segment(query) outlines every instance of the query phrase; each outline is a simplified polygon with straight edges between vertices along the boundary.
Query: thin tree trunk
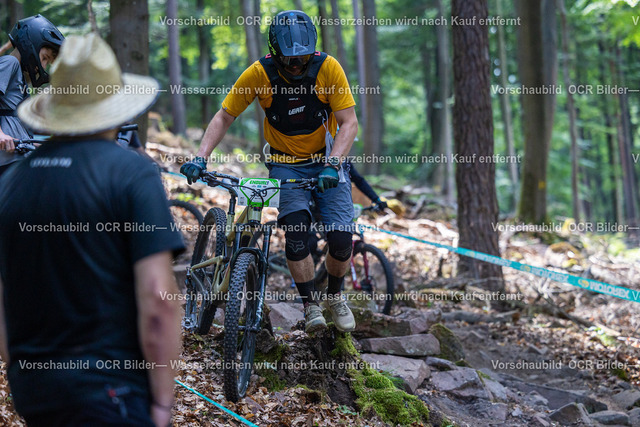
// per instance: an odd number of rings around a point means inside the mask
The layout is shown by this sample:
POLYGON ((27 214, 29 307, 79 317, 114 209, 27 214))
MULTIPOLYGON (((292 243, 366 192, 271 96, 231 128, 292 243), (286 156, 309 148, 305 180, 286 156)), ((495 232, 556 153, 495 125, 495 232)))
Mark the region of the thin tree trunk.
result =
MULTIPOLYGON (((355 24, 355 39, 357 63, 358 83, 361 87, 365 85, 366 64, 364 44, 364 27, 360 24, 355 24)), ((366 97, 364 91, 360 91, 358 95, 359 103, 358 103, 360 114, 359 121, 364 124, 367 120, 368 116, 366 106, 366 97)), ((354 16, 357 19, 361 18, 360 4, 360 0, 352 0, 352 4, 354 16)))
MULTIPOLYGON (((369 25, 364 28, 364 42, 365 56, 367 60, 367 67, 365 72, 364 85, 367 89, 373 92, 365 97, 367 116, 363 134, 364 142, 364 155, 372 157, 381 155, 382 151, 383 118, 382 103, 382 96, 381 92, 372 90, 380 87, 379 55, 376 26, 369 25)), ((376 14, 376 9, 375 0, 363 0, 363 16, 367 19, 375 20, 376 14)), ((374 175, 379 172, 380 163, 371 161, 365 164, 365 173, 374 175)))
MULTIPOLYGON (((348 60, 345 48, 341 25, 333 25, 334 32, 336 49, 337 57, 344 71, 348 76, 348 68, 349 70, 348 60)), ((339 11, 338 0, 331 0, 331 10, 332 18, 335 22, 339 22, 340 16, 339 11)))
MULTIPOLYGON (((627 224, 634 224, 636 219, 636 209, 635 205, 636 195, 635 177, 631 154, 631 142, 630 127, 627 120, 628 114, 628 102, 625 95, 617 93, 614 95, 618 102, 618 106, 616 114, 617 123, 618 147, 620 158, 624 199, 624 219, 627 224)), ((619 47, 615 47, 610 62, 611 75, 613 76, 614 80, 613 84, 624 88, 623 75, 621 69, 621 60, 619 52, 619 47)))
POLYGON ((303 9, 302 0, 295 0, 294 3, 297 11, 298 10, 303 11, 303 9))
MULTIPOLYGON (((431 61, 430 56, 432 53, 425 39, 420 45, 421 65, 422 82, 425 95, 425 106, 426 128, 428 132, 432 130, 431 122, 432 118, 432 102, 433 98, 432 91, 431 61)), ((422 146, 421 153, 422 156, 426 156, 430 154, 429 142, 429 138, 425 138, 422 146)), ((431 138, 431 147, 436 143, 431 136, 431 138)))
MULTIPOLYGON (((455 102, 453 110, 454 130, 454 138, 459 161, 456 164, 456 175, 458 210, 459 246, 486 253, 499 256, 498 234, 493 227, 498 221, 498 206, 495 183, 495 164, 491 162, 481 162, 476 156, 492 156, 494 144, 493 135, 493 122, 490 91, 490 75, 488 27, 479 25, 456 25, 452 27, 454 91, 455 102)), ((501 267, 489 263, 475 262, 471 258, 460 257, 459 272, 473 272, 478 278, 487 279, 485 287, 492 291, 504 291, 504 283, 501 267)), ((452 16, 462 19, 486 18, 488 14, 488 0, 452 0, 452 16)))
MULTIPOLYGON (((248 66, 262 57, 259 41, 259 26, 245 24, 244 28, 245 30, 246 43, 248 55, 248 66)), ((264 126, 263 124, 264 114, 256 99, 254 102, 254 114, 258 129, 258 140, 256 146, 255 152, 260 153, 263 145, 264 133, 264 126)), ((255 11, 256 3, 252 0, 242 0, 242 14, 246 17, 255 16, 256 10, 255 11)))
MULTIPOLYGON (((515 155, 514 134, 513 130, 511 106, 509 96, 504 90, 500 95, 501 116, 503 121, 505 141, 508 156, 513 159, 515 155)), ((497 28, 499 60, 500 62, 500 79, 502 87, 505 88, 509 85, 508 78, 508 62, 506 51, 505 35, 504 26, 498 24, 497 28)), ((508 165, 509 175, 511 183, 513 204, 511 207, 514 211, 517 207, 519 197, 518 192, 518 174, 517 163, 512 161, 508 165)), ((497 15, 502 17, 502 0, 497 0, 497 15)))
MULTIPOLYGON (((606 130, 606 139, 609 168, 609 178, 611 191, 610 196, 612 201, 611 206, 611 213, 610 220, 622 223, 623 219, 622 197, 618 178, 619 174, 617 155, 613 138, 613 122, 609 106, 609 101, 611 97, 607 94, 598 98, 602 100, 602 108, 606 130)), ((605 48, 603 42, 599 40, 598 47, 601 60, 599 64, 600 83, 605 85, 608 81, 606 74, 605 63, 608 53, 605 48)))
POLYGON ((524 143, 525 148, 520 200, 518 215, 524 222, 541 223, 547 221, 547 170, 555 107, 555 92, 557 73, 557 63, 555 47, 555 17, 554 0, 522 0, 517 3, 522 23, 519 38, 519 68, 523 86, 534 89, 546 87, 551 90, 551 94, 530 94, 522 95, 522 104, 524 143))
MULTIPOLYGON (((148 4, 146 0, 132 2, 127 0, 111 0, 109 15, 110 34, 108 40, 110 45, 114 51, 123 72, 145 75, 149 75, 149 19, 148 4)), ((145 145, 147 140, 148 114, 144 114, 135 120, 139 127, 138 133, 142 144, 145 145)))
POLYGON ((325 25, 329 17, 326 7, 326 0, 317 0, 318 10, 318 16, 320 20, 319 28, 322 41, 322 50, 330 54, 335 54, 332 44, 331 27, 330 25, 325 25))
MULTIPOLYGON (((579 193, 579 188, 578 184, 579 178, 579 155, 577 128, 577 116, 572 92, 567 90, 567 107, 569 119, 569 123, 571 146, 570 152, 571 162, 571 178, 572 200, 572 211, 574 220, 578 223, 581 221, 579 193)), ((561 21, 561 25, 563 60, 562 65, 565 87, 569 88, 572 83, 569 71, 569 32, 567 22, 564 0, 557 0, 558 7, 560 11, 561 21)))
MULTIPOLYGON (((439 147, 438 152, 444 154, 448 160, 452 159, 452 142, 451 117, 449 107, 450 84, 451 68, 449 46, 449 27, 441 25, 436 26, 437 40, 437 78, 438 86, 435 111, 438 124, 435 129, 438 133, 433 135, 434 145, 439 147)), ((437 164, 434 178, 436 184, 441 186, 443 195, 448 203, 453 202, 455 179, 452 160, 447 162, 437 164)), ((442 0, 436 0, 436 5, 439 17, 444 17, 444 9, 442 0)))
MULTIPOLYGON (((199 50, 198 69, 198 77, 202 86, 209 86, 210 82, 211 58, 210 33, 210 26, 197 26, 199 50)), ((208 95, 201 95, 200 99, 201 109, 201 127, 205 129, 212 117, 211 110, 211 97, 208 95)), ((205 0, 197 0, 197 9, 199 17, 204 17, 205 0)))
MULTIPOLYGON (((180 52, 179 29, 178 25, 168 25, 168 56, 169 76, 170 86, 175 89, 171 91, 171 99, 173 122, 173 133, 183 135, 186 133, 186 107, 183 93, 180 89, 182 86, 182 72, 180 52)), ((167 0, 166 6, 168 20, 175 22, 178 12, 178 0, 167 0)))

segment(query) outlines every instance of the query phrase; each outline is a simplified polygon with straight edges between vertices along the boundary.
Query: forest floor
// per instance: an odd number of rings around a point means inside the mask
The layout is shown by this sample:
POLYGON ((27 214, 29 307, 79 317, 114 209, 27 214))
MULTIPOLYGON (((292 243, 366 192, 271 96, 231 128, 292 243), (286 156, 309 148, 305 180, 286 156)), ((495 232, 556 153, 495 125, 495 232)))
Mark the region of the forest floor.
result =
MULTIPOLYGON (((640 397, 629 406, 612 396, 636 393, 640 384, 640 351, 638 306, 634 303, 543 280, 525 273, 504 269, 506 293, 518 296, 509 306, 496 310, 483 298, 482 281, 455 277, 458 256, 441 249, 378 232, 366 232, 367 240, 384 250, 394 268, 396 291, 403 298, 395 302, 391 317, 424 312, 436 317, 456 335, 461 346, 464 362, 442 368, 447 362, 428 358, 431 374, 422 380, 412 392, 429 407, 431 425, 570 425, 598 425, 594 418, 576 416, 577 420, 563 421, 563 416, 552 418, 559 405, 553 400, 581 402, 590 413, 601 411, 604 404, 614 415, 627 414, 626 425, 636 425, 640 417, 631 407, 640 405, 640 397), (467 375, 469 366, 479 372, 480 382, 465 384, 462 391, 444 387, 436 377, 442 378, 442 371, 467 375), (494 385, 490 393, 484 395, 490 381, 494 385)), ((277 379, 257 374, 253 376, 246 398, 237 403, 226 402, 222 388, 222 372, 213 366, 222 354, 220 316, 208 335, 185 334, 178 380, 260 426, 367 425, 388 425, 372 410, 362 412, 350 390, 325 390, 327 376, 333 378, 331 384, 351 384, 348 375, 342 369, 281 373, 277 379)), ((630 249, 631 243, 623 235, 549 234, 528 234, 502 235, 501 256, 528 264, 587 277, 640 291, 640 267, 636 250, 630 249)), ((457 246, 457 231, 449 208, 405 198, 407 216, 388 215, 360 218, 360 222, 430 241, 457 246)), ((172 420, 176 426, 225 426, 242 424, 182 387, 176 387, 177 397, 172 420)), ((279 331, 273 339, 278 348, 288 348, 286 358, 290 362, 319 358, 319 342, 330 346, 336 336, 309 337, 302 331, 300 322, 290 330, 279 331)), ((204 211, 213 206, 227 207, 226 193, 199 185, 189 187, 181 178, 166 176, 165 183, 170 196, 190 199, 204 211)), ((24 425, 12 408, 4 363, 0 362, 0 425, 24 425)), ((217 167, 219 171, 239 175, 265 176, 266 171, 260 164, 245 170, 238 162, 231 161, 217 167)), ((160 139, 149 151, 158 160, 167 159, 160 154, 190 152, 160 139)), ((289 279, 275 275, 268 284, 274 292, 293 294, 289 279)), ((266 210, 265 219, 275 219, 275 211, 266 210)), ((353 342, 359 348, 366 333, 353 342)), ((178 261, 180 271, 188 257, 178 261)), ((179 167, 169 166, 175 173, 179 167)))

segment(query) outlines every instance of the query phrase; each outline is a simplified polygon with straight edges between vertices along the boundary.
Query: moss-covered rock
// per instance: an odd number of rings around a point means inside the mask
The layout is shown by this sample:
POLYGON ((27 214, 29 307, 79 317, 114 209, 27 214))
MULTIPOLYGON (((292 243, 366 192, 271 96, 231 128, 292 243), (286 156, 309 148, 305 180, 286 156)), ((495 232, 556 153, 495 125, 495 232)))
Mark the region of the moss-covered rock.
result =
POLYGON ((264 378, 264 386, 273 391, 279 391, 284 389, 288 386, 286 380, 280 377, 278 367, 279 363, 283 358, 285 351, 289 348, 285 345, 281 344, 272 348, 272 350, 267 353, 256 352, 254 360, 255 373, 264 378))
POLYGON ((441 353, 435 357, 452 361, 453 362, 457 362, 464 360, 465 356, 463 348, 461 343, 454 333, 443 325, 439 323, 431 326, 429 332, 437 338, 440 344, 441 353))
MULTIPOLYGON (((410 425, 414 423, 423 424, 427 423, 429 419, 429 409, 421 400, 397 388, 391 379, 379 372, 366 366, 363 370, 348 369, 347 372, 351 380, 351 386, 357 397, 356 402, 362 414, 375 413, 384 421, 393 425, 410 425)), ((354 345, 350 334, 337 333, 335 341, 335 349, 331 352, 332 356, 353 362, 353 366, 361 366, 365 365, 354 345)))

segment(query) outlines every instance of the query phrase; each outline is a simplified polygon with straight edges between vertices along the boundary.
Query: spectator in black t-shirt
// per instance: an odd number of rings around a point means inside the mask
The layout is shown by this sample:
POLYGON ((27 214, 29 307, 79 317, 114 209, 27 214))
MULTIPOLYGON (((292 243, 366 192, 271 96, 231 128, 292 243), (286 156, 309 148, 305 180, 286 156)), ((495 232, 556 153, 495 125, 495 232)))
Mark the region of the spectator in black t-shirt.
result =
POLYGON ((158 85, 152 78, 121 73, 112 50, 95 34, 84 37, 71 36, 64 42, 52 74, 52 91, 23 101, 18 110, 19 118, 35 131, 53 135, 52 140, 39 147, 30 157, 7 172, 0 180, 0 293, 0 354, 8 366, 8 376, 15 407, 31 426, 78 426, 111 425, 126 426, 168 425, 173 401, 174 362, 180 355, 180 311, 175 280, 171 267, 171 255, 184 249, 180 233, 174 229, 161 181, 152 163, 114 142, 119 126, 145 111, 155 101, 158 85), (63 89, 81 86, 89 89, 76 96, 63 89))

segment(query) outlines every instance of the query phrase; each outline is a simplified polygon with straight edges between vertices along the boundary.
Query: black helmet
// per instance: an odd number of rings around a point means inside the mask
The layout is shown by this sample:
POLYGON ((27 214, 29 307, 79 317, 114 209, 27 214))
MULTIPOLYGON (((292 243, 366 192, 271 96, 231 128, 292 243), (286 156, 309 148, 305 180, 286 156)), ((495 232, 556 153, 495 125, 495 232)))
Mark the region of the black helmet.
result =
POLYGON ((269 49, 272 56, 278 69, 288 80, 300 80, 307 74, 309 61, 315 53, 317 38, 316 28, 308 15, 301 11, 297 10, 291 10, 278 13, 274 18, 269 29, 269 49), (304 67, 303 71, 299 76, 294 76, 285 70, 285 66, 299 65, 304 67))
POLYGON ((31 82, 34 87, 39 87, 49 81, 49 76, 40 61, 39 51, 44 47, 48 47, 58 51, 64 39, 62 33, 48 20, 39 14, 34 16, 22 19, 16 24, 9 35, 9 38, 14 47, 20 52, 21 60, 21 66, 24 72, 28 72, 31 82))

